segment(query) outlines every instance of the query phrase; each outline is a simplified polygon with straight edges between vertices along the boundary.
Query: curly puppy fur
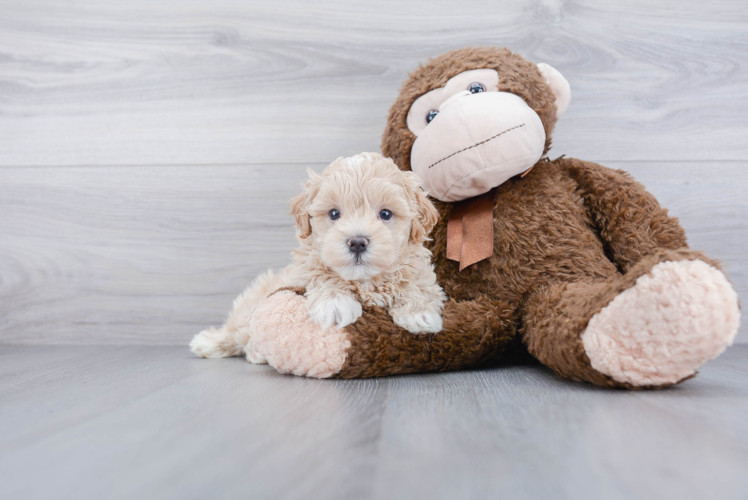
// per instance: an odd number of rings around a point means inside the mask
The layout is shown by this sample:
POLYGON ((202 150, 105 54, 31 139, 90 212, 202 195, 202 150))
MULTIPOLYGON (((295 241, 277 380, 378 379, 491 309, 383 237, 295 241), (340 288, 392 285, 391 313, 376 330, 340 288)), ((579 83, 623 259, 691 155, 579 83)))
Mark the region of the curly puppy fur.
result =
POLYGON ((266 359, 251 346, 252 321, 254 310, 263 299, 282 287, 305 287, 310 318, 323 329, 333 327, 342 328, 356 321, 362 315, 362 304, 385 308, 396 324, 412 333, 437 332, 442 329, 441 312, 445 298, 442 289, 437 285, 430 252, 423 246, 439 215, 420 186, 420 181, 414 173, 401 171, 392 161, 374 153, 364 153, 350 158, 339 158, 318 175, 310 170, 303 192, 289 202, 295 219, 300 247, 292 252, 293 263, 276 276, 270 270, 260 277, 236 299, 232 313, 221 329, 208 329, 195 336, 190 345, 194 353, 203 357, 222 357, 246 354, 250 362, 261 363, 266 359))

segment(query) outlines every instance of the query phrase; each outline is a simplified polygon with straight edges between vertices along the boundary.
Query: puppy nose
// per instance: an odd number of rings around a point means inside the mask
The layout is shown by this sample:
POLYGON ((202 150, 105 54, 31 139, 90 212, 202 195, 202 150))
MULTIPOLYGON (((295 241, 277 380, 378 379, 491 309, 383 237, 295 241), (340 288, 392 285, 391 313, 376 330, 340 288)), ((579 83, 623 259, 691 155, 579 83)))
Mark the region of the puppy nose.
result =
POLYGON ((358 254, 363 253, 366 249, 369 242, 367 238, 361 237, 355 237, 349 239, 347 243, 351 252, 358 254))

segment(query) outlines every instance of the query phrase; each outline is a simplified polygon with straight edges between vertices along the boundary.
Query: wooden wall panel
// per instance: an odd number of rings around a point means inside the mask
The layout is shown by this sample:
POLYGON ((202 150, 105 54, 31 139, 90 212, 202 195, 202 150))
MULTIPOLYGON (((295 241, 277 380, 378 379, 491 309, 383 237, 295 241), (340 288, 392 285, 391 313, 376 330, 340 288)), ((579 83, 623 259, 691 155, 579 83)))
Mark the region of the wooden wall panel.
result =
POLYGON ((293 225, 285 201, 297 193, 305 176, 304 167, 275 165, 268 167, 177 167, 33 168, 1 169, 4 181, 0 186, 0 213, 11 215, 0 218, 0 277, 0 293, 3 313, 0 317, 0 339, 7 342, 166 343, 183 342, 194 329, 222 321, 233 299, 260 271, 287 264, 290 250, 295 246, 293 225))
POLYGON ((562 1, 461 2, 401 1, 291 0, 276 4, 230 0, 196 1, 106 1, 2 0, 0 12, 0 165, 163 165, 328 162, 338 156, 377 150, 387 112, 405 75, 428 57, 468 45, 506 45, 534 61, 550 63, 567 76, 573 89, 572 107, 559 125, 554 141, 557 151, 593 160, 744 160, 748 155, 748 67, 748 10, 741 1, 562 1))
MULTIPOLYGON (((8 343, 48 343, 161 344, 184 343, 200 329, 221 322, 236 295, 259 273, 270 267, 278 268, 288 264, 290 250, 295 247, 293 221, 287 214, 287 200, 298 193, 305 176, 305 166, 293 165, 199 167, 1 168, 0 199, 0 234, 4 235, 0 244, 0 341, 8 343)), ((743 300, 748 299, 748 259, 743 249, 748 246, 748 203, 743 191, 748 179, 748 164, 615 163, 608 165, 633 172, 680 219, 688 231, 690 244, 723 261, 743 300)), ((325 165, 313 165, 318 171, 325 165)))

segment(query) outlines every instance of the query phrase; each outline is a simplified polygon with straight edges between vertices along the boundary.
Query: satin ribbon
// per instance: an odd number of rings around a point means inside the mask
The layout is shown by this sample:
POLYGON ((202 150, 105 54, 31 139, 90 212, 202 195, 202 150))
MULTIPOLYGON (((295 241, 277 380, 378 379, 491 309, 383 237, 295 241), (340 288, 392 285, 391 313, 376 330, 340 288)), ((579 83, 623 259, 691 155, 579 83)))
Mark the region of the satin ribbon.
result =
POLYGON ((487 193, 470 199, 458 202, 453 205, 447 226, 447 258, 460 263, 459 269, 460 271, 491 256, 493 252, 494 242, 494 226, 493 212, 496 188, 487 193))

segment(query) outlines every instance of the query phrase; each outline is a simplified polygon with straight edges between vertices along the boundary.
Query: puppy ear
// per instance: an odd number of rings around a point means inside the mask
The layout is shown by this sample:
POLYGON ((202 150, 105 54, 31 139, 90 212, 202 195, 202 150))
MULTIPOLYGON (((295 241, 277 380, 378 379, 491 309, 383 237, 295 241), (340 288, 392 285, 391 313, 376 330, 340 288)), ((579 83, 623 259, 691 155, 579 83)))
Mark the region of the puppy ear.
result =
POLYGON ((415 207, 416 215, 411 224, 410 242, 421 243, 425 241, 433 228, 439 220, 439 213, 424 191, 420 187, 421 182, 417 175, 411 172, 403 172, 409 179, 405 190, 415 207))
POLYGON ((311 217, 308 211, 308 207, 317 194, 322 177, 309 168, 308 170, 309 180, 303 184, 304 191, 300 194, 290 200, 289 205, 291 210, 290 214, 294 216, 299 237, 305 239, 311 235, 311 217))

